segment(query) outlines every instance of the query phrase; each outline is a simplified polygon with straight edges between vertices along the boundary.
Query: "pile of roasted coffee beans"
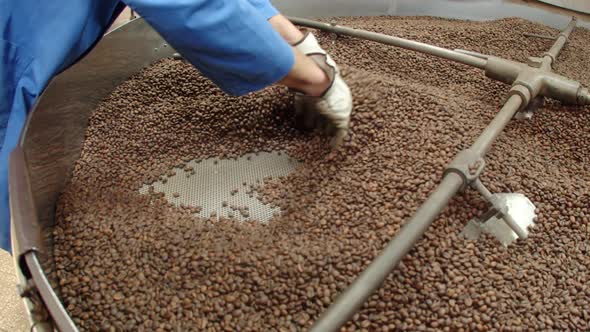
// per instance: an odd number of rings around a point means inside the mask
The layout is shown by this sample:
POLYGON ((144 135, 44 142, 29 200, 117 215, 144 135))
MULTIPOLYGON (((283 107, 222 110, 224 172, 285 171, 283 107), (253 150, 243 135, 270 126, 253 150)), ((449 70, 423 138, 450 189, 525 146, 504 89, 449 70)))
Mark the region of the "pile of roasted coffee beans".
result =
MULTIPOLYGON (((122 84, 97 108, 91 118, 82 154, 58 205, 54 252, 60 293, 67 310, 81 330, 196 331, 304 331, 384 247, 438 183, 443 169, 457 152, 469 146, 495 116, 509 87, 486 78, 480 70, 400 49, 351 38, 318 32, 314 33, 340 66, 355 98, 350 138, 338 152, 330 153, 326 138, 297 129, 291 94, 284 88, 275 87, 240 98, 228 97, 184 61, 167 59, 154 64, 122 84), (230 159, 250 152, 282 150, 304 163, 287 177, 266 182, 257 191, 264 201, 280 207, 282 212, 267 223, 196 218, 190 208, 174 206, 157 194, 138 195, 140 186, 167 177, 172 167, 182 167, 190 160, 220 156, 230 159)), ((345 327, 345 331, 589 330, 590 322, 590 110, 549 101, 528 121, 512 121, 488 154, 482 181, 494 192, 523 192, 538 207, 538 221, 528 240, 518 241, 506 250, 490 235, 471 243, 458 235, 468 220, 486 210, 486 203, 471 190, 456 197, 398 268, 345 327)), ((338 19, 338 23, 453 48, 461 48, 522 61, 548 50, 553 41, 526 37, 522 33, 557 34, 557 30, 519 19, 506 19, 484 23, 430 18, 358 17, 338 19)), ((558 60, 557 70, 590 86, 590 32, 577 28, 558 60)))

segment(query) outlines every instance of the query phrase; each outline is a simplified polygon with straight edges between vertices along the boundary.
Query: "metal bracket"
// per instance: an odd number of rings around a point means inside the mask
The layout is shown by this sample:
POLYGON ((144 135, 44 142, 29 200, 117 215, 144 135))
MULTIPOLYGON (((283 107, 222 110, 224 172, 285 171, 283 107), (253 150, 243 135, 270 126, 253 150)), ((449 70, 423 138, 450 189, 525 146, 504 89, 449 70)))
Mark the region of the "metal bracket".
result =
POLYGON ((485 167, 485 160, 477 153, 470 149, 460 151, 443 172, 443 177, 452 172, 460 175, 463 180, 463 185, 461 190, 463 190, 474 181, 477 180, 485 167))
POLYGON ((527 119, 527 120, 532 118, 534 113, 540 108, 543 107, 545 99, 543 96, 538 96, 534 98, 533 98, 527 106, 516 113, 514 116, 515 119, 520 120, 527 119))
POLYGON ((536 217, 535 211, 535 207, 530 200, 521 194, 515 193, 501 193, 492 196, 490 209, 480 217, 470 220, 461 233, 466 238, 470 240, 477 240, 482 233, 488 233, 492 235, 505 246, 507 246, 519 238, 525 240, 528 236, 528 228, 534 226, 534 221, 536 217))

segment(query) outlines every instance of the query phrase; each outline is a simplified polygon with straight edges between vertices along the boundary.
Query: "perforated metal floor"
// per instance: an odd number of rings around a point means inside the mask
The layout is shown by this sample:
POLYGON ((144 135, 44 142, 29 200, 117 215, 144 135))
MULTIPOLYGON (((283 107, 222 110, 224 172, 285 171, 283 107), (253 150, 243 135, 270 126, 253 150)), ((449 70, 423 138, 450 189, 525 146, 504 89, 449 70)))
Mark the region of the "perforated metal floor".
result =
MULTIPOLYGON (((283 152, 276 151, 268 153, 247 154, 237 159, 222 159, 214 158, 203 160, 199 163, 195 160, 189 162, 185 168, 174 168, 175 175, 167 178, 166 182, 159 181, 152 184, 155 192, 163 192, 167 200, 174 204, 202 208, 198 215, 202 217, 210 217, 214 212, 217 217, 231 217, 241 220, 249 220, 268 221, 281 210, 264 204, 258 199, 256 194, 250 192, 252 186, 260 185, 265 178, 273 178, 285 176, 294 170, 300 163, 283 152)), ((151 186, 145 185, 140 189, 140 193, 146 194, 151 186)))

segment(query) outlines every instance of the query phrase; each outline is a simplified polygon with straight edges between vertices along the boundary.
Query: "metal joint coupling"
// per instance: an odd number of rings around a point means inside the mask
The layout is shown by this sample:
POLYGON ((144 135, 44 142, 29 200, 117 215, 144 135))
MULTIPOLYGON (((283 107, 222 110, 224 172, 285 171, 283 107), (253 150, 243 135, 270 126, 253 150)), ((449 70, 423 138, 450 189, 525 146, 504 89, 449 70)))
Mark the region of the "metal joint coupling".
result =
POLYGON ((522 82, 515 83, 510 90, 507 95, 506 100, 507 100, 514 95, 518 95, 522 101, 521 105, 518 111, 522 111, 529 104, 531 100, 531 96, 532 96, 534 92, 533 87, 521 81, 522 82))
POLYGON ((582 106, 585 105, 590 105, 590 93, 588 89, 586 88, 581 87, 578 89, 577 98, 577 104, 582 106))
POLYGON ((485 166, 485 160, 481 156, 471 149, 466 149, 458 153, 445 169, 443 173, 443 177, 450 173, 456 173, 462 178, 463 182, 462 186, 460 190, 462 191, 474 181, 478 179, 485 166))
POLYGON ((551 61, 551 64, 553 64, 557 61, 556 60, 553 54, 552 54, 548 52, 544 52, 542 55, 542 57, 549 57, 551 61))

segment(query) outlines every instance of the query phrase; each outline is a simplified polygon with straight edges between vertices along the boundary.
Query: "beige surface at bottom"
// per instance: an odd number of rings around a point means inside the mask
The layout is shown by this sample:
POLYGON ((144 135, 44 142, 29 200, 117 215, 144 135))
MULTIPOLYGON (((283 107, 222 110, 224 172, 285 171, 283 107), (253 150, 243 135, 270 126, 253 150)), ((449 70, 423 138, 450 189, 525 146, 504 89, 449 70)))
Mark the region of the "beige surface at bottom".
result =
POLYGON ((0 331, 15 332, 28 331, 28 323, 25 315, 24 306, 17 293, 16 286, 16 280, 13 261, 11 256, 5 251, 0 249, 0 331))

